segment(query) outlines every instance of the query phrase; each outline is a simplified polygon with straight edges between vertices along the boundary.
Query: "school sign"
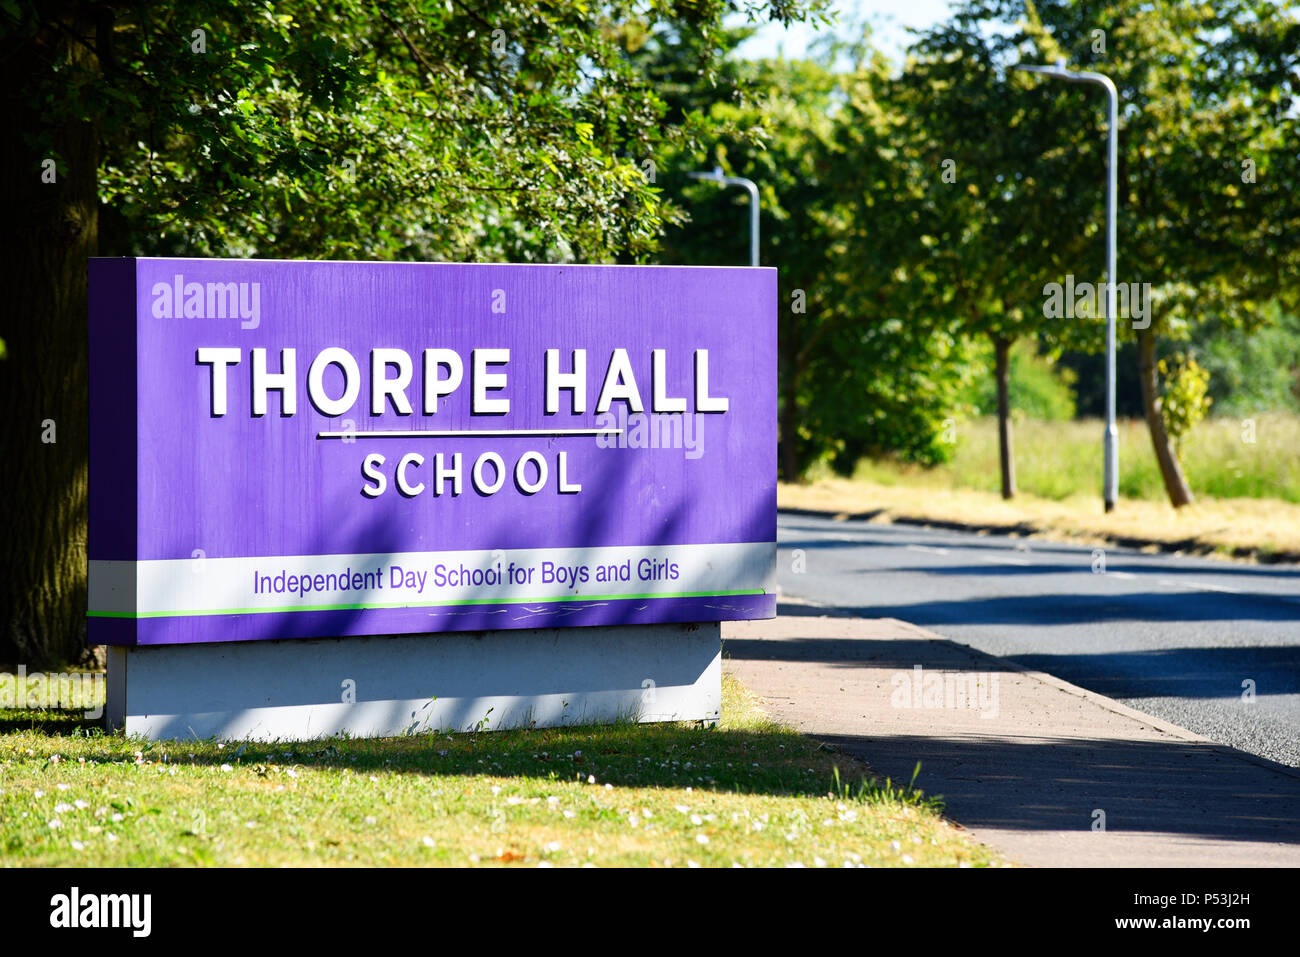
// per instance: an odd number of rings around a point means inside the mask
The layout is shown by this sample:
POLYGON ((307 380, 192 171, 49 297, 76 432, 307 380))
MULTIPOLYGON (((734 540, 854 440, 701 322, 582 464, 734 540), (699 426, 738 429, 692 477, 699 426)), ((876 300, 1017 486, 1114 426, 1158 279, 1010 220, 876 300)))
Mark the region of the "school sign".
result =
POLYGON ((776 277, 771 269, 151 259, 92 259, 90 266, 91 406, 89 630, 90 643, 137 647, 302 638, 715 621, 775 615, 776 277))

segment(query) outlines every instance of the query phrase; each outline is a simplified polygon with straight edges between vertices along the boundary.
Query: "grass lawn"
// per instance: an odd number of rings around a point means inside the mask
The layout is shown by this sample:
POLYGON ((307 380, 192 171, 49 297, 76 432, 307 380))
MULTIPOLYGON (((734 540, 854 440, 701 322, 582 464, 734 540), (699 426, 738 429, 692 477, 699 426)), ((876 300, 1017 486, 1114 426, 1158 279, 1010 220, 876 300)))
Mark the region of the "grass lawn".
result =
POLYGON ((735 866, 985 866, 1002 862, 941 818, 927 798, 882 784, 864 786, 864 767, 769 719, 742 686, 724 677, 723 721, 712 730, 686 724, 585 726, 575 728, 245 745, 197 741, 153 744, 105 734, 66 712, 0 710, 0 862, 7 866, 312 865, 735 866))
POLYGON ((851 480, 821 475, 808 484, 782 484, 777 492, 780 506, 850 513, 876 513, 879 520, 903 519, 958 522, 992 526, 1026 525, 1045 536, 1098 544, 1116 540, 1156 541, 1194 551, 1292 559, 1300 554, 1300 418, 1275 413, 1254 421, 1254 443, 1242 442, 1242 424, 1233 419, 1204 421, 1188 438, 1183 452, 1186 471, 1198 502, 1176 511, 1165 498, 1145 427, 1141 422, 1120 422, 1120 500, 1114 513, 1104 514, 1101 503, 1101 422, 1022 422, 1015 426, 1013 437, 1019 495, 1010 502, 1001 500, 995 420, 984 419, 959 425, 953 460, 930 470, 889 461, 862 461, 851 480))

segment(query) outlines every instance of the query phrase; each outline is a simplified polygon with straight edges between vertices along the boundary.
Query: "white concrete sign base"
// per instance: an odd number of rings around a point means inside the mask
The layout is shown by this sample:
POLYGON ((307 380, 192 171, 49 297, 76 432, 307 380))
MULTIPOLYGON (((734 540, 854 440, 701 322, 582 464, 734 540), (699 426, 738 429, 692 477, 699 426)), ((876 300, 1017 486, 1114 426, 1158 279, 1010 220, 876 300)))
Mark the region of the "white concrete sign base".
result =
POLYGON ((108 648, 107 713, 110 728, 151 739, 306 740, 341 734, 366 738, 437 731, 494 730, 531 726, 547 727, 616 721, 718 720, 721 705, 720 624, 661 624, 158 646, 108 648))

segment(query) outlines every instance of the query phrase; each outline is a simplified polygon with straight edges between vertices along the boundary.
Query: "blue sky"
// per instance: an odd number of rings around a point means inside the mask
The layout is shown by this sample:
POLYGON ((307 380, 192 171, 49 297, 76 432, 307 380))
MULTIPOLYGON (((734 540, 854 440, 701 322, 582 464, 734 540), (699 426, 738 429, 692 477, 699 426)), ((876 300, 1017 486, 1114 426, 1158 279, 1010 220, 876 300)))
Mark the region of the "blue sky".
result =
MULTIPOLYGON (((873 24, 875 44, 896 62, 900 62, 902 52, 911 40, 905 27, 925 28, 945 20, 950 12, 951 3, 947 0, 832 0, 829 8, 840 13, 840 22, 866 18, 873 24)), ((799 23, 787 30, 778 24, 768 23, 738 50, 742 55, 751 58, 774 57, 780 50, 788 59, 801 57, 818 34, 812 27, 799 23)))

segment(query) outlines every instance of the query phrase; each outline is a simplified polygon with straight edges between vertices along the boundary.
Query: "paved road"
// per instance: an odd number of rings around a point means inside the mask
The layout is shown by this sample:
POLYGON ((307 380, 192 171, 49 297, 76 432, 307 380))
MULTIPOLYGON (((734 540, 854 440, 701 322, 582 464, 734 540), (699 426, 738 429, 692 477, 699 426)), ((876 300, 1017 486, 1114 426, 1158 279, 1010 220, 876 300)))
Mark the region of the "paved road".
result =
POLYGON ((1105 549, 1103 567, 1095 549, 1037 540, 784 514, 779 517, 779 582, 785 596, 860 616, 897 618, 1110 697, 1214 740, 1293 767, 1300 767, 1300 570, 1296 566, 1256 565, 1105 549))

